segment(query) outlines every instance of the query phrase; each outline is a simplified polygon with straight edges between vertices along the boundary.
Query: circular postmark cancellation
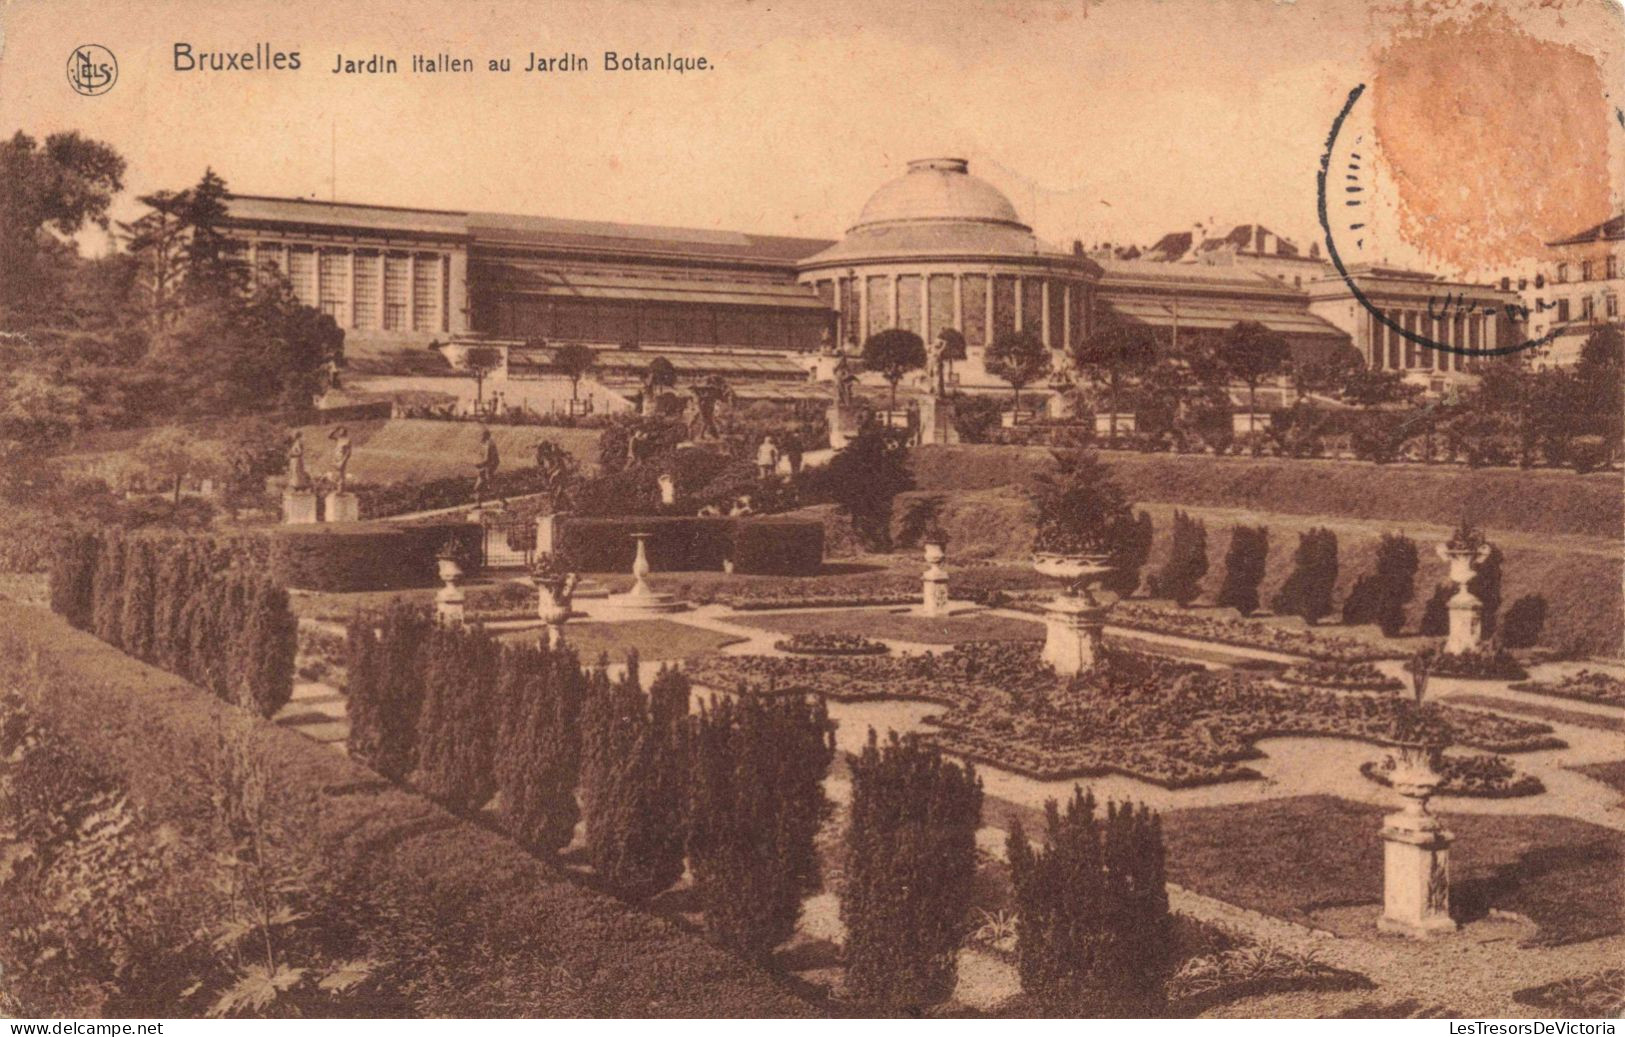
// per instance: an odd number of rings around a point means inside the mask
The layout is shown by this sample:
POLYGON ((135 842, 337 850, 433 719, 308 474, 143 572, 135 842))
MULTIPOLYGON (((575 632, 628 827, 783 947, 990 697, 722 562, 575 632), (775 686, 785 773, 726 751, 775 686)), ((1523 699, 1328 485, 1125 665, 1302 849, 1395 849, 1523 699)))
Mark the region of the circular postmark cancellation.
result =
POLYGON ((69 83, 76 92, 82 95, 93 96, 105 93, 116 83, 118 76, 118 64, 116 58, 108 48, 99 44, 84 44, 75 48, 69 55, 66 72, 69 83))
MULTIPOLYGON (((1363 137, 1357 137, 1347 146, 1340 147, 1340 138, 1352 113, 1366 92, 1366 83, 1353 87, 1330 128, 1317 177, 1317 209, 1330 261, 1359 304, 1370 314, 1371 318, 1402 339, 1441 352, 1476 358, 1507 355, 1544 346, 1554 340, 1560 328, 1554 327, 1544 335, 1517 343, 1492 347, 1474 347, 1443 343, 1407 328, 1368 298, 1351 274, 1338 240, 1362 249, 1371 205, 1371 179, 1365 173, 1370 156, 1362 154, 1363 137), (1342 161, 1336 173, 1340 178, 1334 182, 1332 166, 1334 154, 1342 161), (1338 197, 1328 198, 1331 183, 1343 188, 1338 197)), ((1429 299, 1429 311, 1437 309, 1440 314, 1453 313, 1462 303, 1447 292, 1443 298, 1429 299)), ((1485 313, 1493 318, 1502 311, 1492 306, 1485 313)))

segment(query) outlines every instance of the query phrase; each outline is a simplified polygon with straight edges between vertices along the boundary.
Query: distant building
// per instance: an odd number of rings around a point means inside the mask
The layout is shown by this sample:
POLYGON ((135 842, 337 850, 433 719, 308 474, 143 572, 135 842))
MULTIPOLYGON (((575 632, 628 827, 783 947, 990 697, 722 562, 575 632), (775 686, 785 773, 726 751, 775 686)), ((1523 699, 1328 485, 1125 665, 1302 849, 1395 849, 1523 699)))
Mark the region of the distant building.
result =
POLYGON ((1556 331, 1554 341, 1537 352, 1540 361, 1557 366, 1569 366, 1576 362, 1585 339, 1600 325, 1621 323, 1621 298, 1625 293, 1625 213, 1568 237, 1547 243, 1551 253, 1532 276, 1502 279, 1503 288, 1516 288, 1528 313, 1527 335, 1535 339, 1556 331))

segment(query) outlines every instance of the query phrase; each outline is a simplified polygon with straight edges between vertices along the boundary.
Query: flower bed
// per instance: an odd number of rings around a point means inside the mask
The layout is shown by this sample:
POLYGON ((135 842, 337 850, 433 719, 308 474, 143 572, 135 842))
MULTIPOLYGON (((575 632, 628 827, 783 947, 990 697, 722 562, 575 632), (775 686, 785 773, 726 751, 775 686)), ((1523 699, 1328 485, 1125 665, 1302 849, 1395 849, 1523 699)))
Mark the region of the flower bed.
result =
MULTIPOLYGON (((1485 798, 1512 798, 1543 794, 1546 788, 1538 777, 1520 772, 1505 757, 1487 754, 1442 756, 1437 770, 1442 780, 1438 789, 1439 795, 1485 798)), ((1360 766, 1362 776, 1383 785, 1392 786, 1391 775, 1396 763, 1391 755, 1380 761, 1368 761, 1360 766)))
POLYGON ((1458 679, 1479 680, 1526 680, 1529 675, 1516 658, 1506 651, 1489 646, 1482 646, 1474 650, 1460 653, 1439 653, 1433 656, 1429 666, 1429 672, 1432 676, 1458 679))
POLYGON ((1108 622, 1118 626, 1303 656, 1319 661, 1353 663, 1400 657, 1403 652, 1355 639, 1277 627, 1261 622, 1177 612, 1134 603, 1122 603, 1109 614, 1108 622))
POLYGON ((1404 682, 1383 673, 1372 664, 1317 660, 1312 660, 1293 666, 1278 676, 1279 680, 1291 684, 1345 691, 1372 692, 1393 692, 1403 690, 1404 682))
POLYGON ((1565 676, 1557 681, 1525 681, 1511 685, 1511 690, 1613 706, 1625 706, 1625 680, 1600 672, 1582 670, 1565 676))
POLYGON ((854 634, 806 632, 795 634, 788 638, 775 642, 774 647, 779 650, 799 654, 829 656, 861 656, 886 654, 889 650, 885 644, 854 634))
MULTIPOLYGON (((688 669, 693 680, 719 689, 777 693, 797 688, 845 701, 897 699, 930 701, 949 708, 928 721, 939 729, 931 737, 948 752, 1046 781, 1118 773, 1173 789, 1257 777, 1243 762, 1259 755, 1253 743, 1269 736, 1318 736, 1387 741, 1401 698, 1279 686, 1240 671, 1214 671, 1153 656, 1112 649, 1106 673, 1074 681, 1061 681, 1040 660, 1040 645, 1020 642, 970 642, 943 653, 892 657, 806 659, 752 656, 719 656, 699 661, 688 669)), ((1564 746, 1545 724, 1444 707, 1438 710, 1453 743, 1503 753, 1564 746)))

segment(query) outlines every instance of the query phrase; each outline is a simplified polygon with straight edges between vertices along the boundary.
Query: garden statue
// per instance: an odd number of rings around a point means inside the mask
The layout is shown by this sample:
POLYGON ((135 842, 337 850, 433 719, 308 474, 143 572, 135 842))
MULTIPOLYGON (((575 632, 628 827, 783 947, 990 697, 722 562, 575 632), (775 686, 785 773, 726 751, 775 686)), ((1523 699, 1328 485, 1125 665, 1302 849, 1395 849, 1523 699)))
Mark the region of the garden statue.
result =
POLYGON ((448 539, 436 554, 438 574, 444 585, 435 593, 436 615, 443 622, 461 624, 465 617, 465 594, 459 582, 464 573, 457 558, 455 541, 448 539))
POLYGON ((333 466, 329 476, 329 491, 324 500, 324 521, 329 522, 353 522, 359 519, 359 505, 357 495, 346 490, 347 470, 352 455, 352 446, 346 427, 341 425, 333 430, 329 437, 334 441, 333 466))
POLYGON ((480 454, 475 465, 474 502, 477 507, 483 504, 486 494, 491 491, 500 463, 498 448, 489 428, 482 427, 479 448, 480 454))
POLYGON ((658 483, 660 493, 661 505, 669 507, 676 504, 676 493, 674 480, 670 473, 664 473, 659 476, 658 483))
POLYGON ((304 460, 305 450, 302 431, 296 429, 292 434, 287 450, 288 470, 288 488, 292 490, 306 490, 309 486, 309 479, 304 460))
POLYGON ((332 465, 329 476, 332 495, 346 492, 347 469, 352 455, 352 444, 345 426, 341 425, 331 431, 328 438, 334 442, 332 465))
POLYGON ((1482 639, 1483 602, 1467 588, 1477 569, 1490 557, 1491 547, 1479 532, 1464 520, 1447 542, 1437 545, 1436 552, 1449 566, 1449 577, 1457 586, 1456 593, 1448 600, 1449 628, 1444 651, 1448 654, 1459 654, 1474 651, 1482 639))
POLYGON ((759 446, 756 459, 759 479, 768 479, 775 473, 779 460, 779 449, 772 435, 765 435, 759 446))
POLYGON ((838 406, 849 406, 853 401, 853 394, 852 385, 858 379, 852 368, 852 364, 845 353, 839 356, 834 368, 834 381, 836 392, 836 401, 838 406))
POLYGON ((307 524, 318 522, 317 498, 304 463, 305 447, 301 431, 294 430, 287 449, 288 469, 288 480, 283 492, 283 520, 285 524, 307 524))
POLYGON ((927 381, 927 391, 931 396, 940 398, 946 395, 946 359, 949 345, 945 329, 927 346, 927 360, 925 370, 927 381))
POLYGON ((572 614, 573 595, 578 582, 578 574, 566 571, 552 554, 538 554, 532 569, 532 578, 538 592, 538 616, 547 626, 547 647, 556 649, 563 644, 563 627, 572 614))
POLYGON ((1381 833, 1384 841, 1384 910, 1377 927, 1382 931, 1422 938, 1455 931, 1457 927, 1449 912, 1449 850, 1455 838, 1427 808, 1427 802, 1442 782, 1436 766, 1444 745, 1438 720, 1424 700, 1432 657, 1428 649, 1415 654, 1408 667, 1413 687, 1413 700, 1398 704, 1392 744, 1397 753, 1390 783, 1404 799, 1403 810, 1385 817, 1381 833))

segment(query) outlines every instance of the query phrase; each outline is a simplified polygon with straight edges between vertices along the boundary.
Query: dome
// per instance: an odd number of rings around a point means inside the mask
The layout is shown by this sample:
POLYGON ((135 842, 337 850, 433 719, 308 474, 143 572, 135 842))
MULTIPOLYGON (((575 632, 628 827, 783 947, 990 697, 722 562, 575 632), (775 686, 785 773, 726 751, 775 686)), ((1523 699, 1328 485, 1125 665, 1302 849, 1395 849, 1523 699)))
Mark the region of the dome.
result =
POLYGON ((930 221, 970 222, 1000 224, 1030 232, 1009 200, 990 184, 969 174, 967 160, 959 158, 928 158, 911 161, 905 174, 883 185, 869 198, 852 230, 903 222, 930 221))

